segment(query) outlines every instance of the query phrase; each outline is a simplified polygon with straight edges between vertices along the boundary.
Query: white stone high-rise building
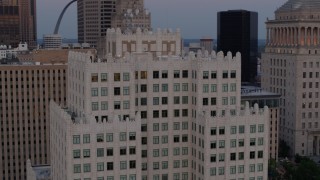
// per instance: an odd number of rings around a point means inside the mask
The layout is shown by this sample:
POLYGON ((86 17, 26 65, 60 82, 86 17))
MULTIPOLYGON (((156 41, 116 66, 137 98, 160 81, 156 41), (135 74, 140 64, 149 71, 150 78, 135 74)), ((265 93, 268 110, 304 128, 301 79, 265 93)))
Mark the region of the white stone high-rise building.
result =
POLYGON ((280 139, 284 140, 290 147, 291 151, 291 155, 299 154, 305 156, 320 155, 320 137, 319 114, 320 110, 319 105, 319 88, 320 58, 320 31, 320 0, 290 0, 275 11, 275 19, 266 21, 267 29, 267 42, 265 51, 262 55, 261 67, 262 87, 269 91, 282 94, 280 105, 280 139))
MULTIPOLYGON (((166 55, 155 57, 152 52, 138 52, 126 53, 115 56, 110 55, 100 60, 91 54, 73 52, 69 54, 68 71, 68 90, 67 107, 60 107, 52 101, 51 106, 51 124, 50 128, 52 169, 53 180, 62 179, 103 179, 114 180, 118 179, 143 180, 157 179, 168 180, 247 179, 267 180, 267 174, 269 146, 269 111, 267 107, 260 109, 256 106, 250 109, 248 104, 244 111, 240 111, 241 57, 239 53, 233 58, 230 52, 226 56, 221 52, 200 52, 196 54, 191 52, 188 56, 166 55)), ((151 33, 149 37, 150 41, 156 37, 157 33, 151 33)), ((114 46, 116 52, 118 47, 114 46)))

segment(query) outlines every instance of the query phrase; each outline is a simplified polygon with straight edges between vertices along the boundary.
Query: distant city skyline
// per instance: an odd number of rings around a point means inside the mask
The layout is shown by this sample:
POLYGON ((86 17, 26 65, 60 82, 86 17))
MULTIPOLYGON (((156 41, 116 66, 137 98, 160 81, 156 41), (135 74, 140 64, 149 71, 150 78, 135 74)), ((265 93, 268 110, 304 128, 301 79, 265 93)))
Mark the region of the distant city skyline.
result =
MULTIPOLYGON (((151 12, 152 18, 152 26, 154 29, 161 28, 170 28, 174 29, 179 28, 181 29, 183 38, 200 38, 203 36, 210 36, 216 39, 217 35, 217 12, 234 9, 243 9, 258 12, 259 20, 258 29, 259 27, 258 38, 261 39, 265 39, 265 22, 267 18, 272 19, 274 18, 274 11, 288 0, 270 0, 266 1, 262 0, 241 0, 237 1, 231 0, 202 0, 198 1, 188 0, 145 0, 146 7, 151 12)), ((52 34, 59 15, 63 8, 70 0, 57 0, 53 1, 49 0, 37 1, 38 21, 38 38, 42 38, 43 34, 52 34)), ((77 38, 77 26, 76 5, 72 5, 66 13, 61 25, 60 32, 63 38, 77 38)))

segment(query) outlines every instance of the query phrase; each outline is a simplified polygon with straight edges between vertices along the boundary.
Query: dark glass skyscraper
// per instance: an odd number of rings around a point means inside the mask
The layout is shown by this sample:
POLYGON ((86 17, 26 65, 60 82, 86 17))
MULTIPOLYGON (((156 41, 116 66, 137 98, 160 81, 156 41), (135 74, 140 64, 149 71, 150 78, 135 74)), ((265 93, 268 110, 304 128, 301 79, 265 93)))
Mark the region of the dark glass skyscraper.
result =
POLYGON ((27 42, 30 48, 35 48, 37 44, 36 42, 37 38, 36 14, 36 0, 0 0, 0 44, 16 46, 21 42, 27 42))
POLYGON ((252 12, 244 10, 230 10, 226 11, 218 12, 217 28, 217 50, 226 53, 230 50, 234 56, 236 52, 240 52, 242 56, 242 65, 241 72, 242 70, 241 82, 254 82, 257 74, 258 40, 258 15, 256 12, 252 12))

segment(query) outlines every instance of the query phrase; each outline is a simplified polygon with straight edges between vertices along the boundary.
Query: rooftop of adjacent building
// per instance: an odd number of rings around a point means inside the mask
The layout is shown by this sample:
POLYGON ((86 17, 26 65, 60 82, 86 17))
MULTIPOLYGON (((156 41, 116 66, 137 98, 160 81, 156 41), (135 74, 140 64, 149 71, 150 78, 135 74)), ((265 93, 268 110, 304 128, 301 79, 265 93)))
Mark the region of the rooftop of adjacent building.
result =
POLYGON ((277 12, 290 11, 319 11, 320 7, 320 0, 289 0, 279 8, 275 11, 277 12))
POLYGON ((278 98, 282 95, 280 94, 279 94, 271 92, 264 90, 260 87, 248 85, 242 85, 241 88, 241 97, 243 98, 247 97, 262 98, 270 97, 271 98, 278 97, 278 98))

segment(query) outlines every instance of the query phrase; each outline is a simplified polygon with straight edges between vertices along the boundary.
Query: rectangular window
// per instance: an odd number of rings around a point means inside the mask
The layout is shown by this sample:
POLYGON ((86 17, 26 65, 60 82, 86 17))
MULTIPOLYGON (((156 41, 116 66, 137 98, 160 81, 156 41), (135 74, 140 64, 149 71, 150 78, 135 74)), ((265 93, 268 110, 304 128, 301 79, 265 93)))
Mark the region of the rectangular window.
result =
POLYGON ((236 103, 236 98, 237 97, 233 96, 231 97, 230 98, 230 105, 235 105, 236 103))
POLYGON ((182 96, 182 104, 188 104, 188 96, 182 96))
POLYGON ((107 77, 108 79, 107 74, 107 73, 101 73, 101 82, 107 82, 107 77))
POLYGON ((153 97, 153 105, 159 105, 159 97, 153 97))
POLYGON ((120 101, 115 101, 114 104, 114 108, 115 110, 120 109, 121 109, 121 106, 120 101))
POLYGON ((129 140, 132 141, 136 140, 136 133, 134 132, 130 132, 129 135, 129 140))
POLYGON ((228 84, 222 84, 222 92, 228 92, 228 84))
POLYGON ((79 150, 73 150, 73 158, 75 158, 76 159, 81 157, 81 151, 79 150))
POLYGON ((163 110, 161 111, 162 115, 162 118, 164 118, 168 117, 168 113, 167 110, 163 110))
POLYGON ((216 71, 212 71, 211 74, 211 79, 216 79, 217 77, 217 72, 216 71))
POLYGON ((258 127, 258 131, 259 133, 264 132, 264 125, 263 124, 259 124, 258 127))
POLYGON ((143 84, 139 87, 141 87, 141 92, 147 92, 147 85, 145 84, 143 84))
POLYGON ((188 91, 188 83, 182 83, 182 91, 188 91))
POLYGON ((104 148, 97 148, 97 157, 104 157, 104 148))
POLYGON ((159 131, 159 123, 154 123, 153 126, 153 131, 159 131))
POLYGON ((92 102, 92 111, 98 111, 99 110, 99 106, 98 102, 92 102))
POLYGON ((211 92, 217 92, 217 85, 215 84, 211 84, 211 92))
POLYGON ((73 135, 73 144, 80 144, 80 135, 73 135))
POLYGON ((159 92, 159 84, 153 84, 153 92, 159 92))
POLYGON ((116 96, 121 95, 121 88, 119 87, 114 87, 114 95, 116 96))
POLYGON ((140 72, 141 78, 142 79, 147 79, 147 71, 142 71, 140 72))
POLYGON ((166 135, 167 136, 162 136, 162 144, 167 144, 168 142, 168 136, 166 135))
POLYGON ((176 92, 179 92, 180 90, 180 83, 174 83, 174 89, 172 89, 176 92))
POLYGON ((223 71, 222 76, 224 79, 227 78, 228 78, 228 71, 223 71))
POLYGON ((162 156, 168 156, 168 148, 163 148, 162 151, 162 156))
POLYGON ((168 84, 162 84, 162 92, 168 92, 168 84))
POLYGON ((120 161, 120 170, 128 169, 127 168, 127 162, 125 161, 120 161))
POLYGON ((216 135, 217 134, 217 130, 216 127, 211 128, 211 132, 210 130, 211 134, 212 135, 216 135))
POLYGON ((159 144, 159 136, 153 136, 153 144, 159 144))
POLYGON ((91 76, 91 82, 98 82, 98 74, 96 73, 92 73, 91 76))
POLYGON ((162 128, 162 131, 167 131, 168 129, 168 123, 163 123, 161 124, 162 128))
POLYGON ((81 173, 81 164, 75 164, 74 167, 74 173, 81 173))
POLYGON ((203 93, 208 93, 209 91, 209 85, 207 84, 203 84, 203 93))
POLYGON ((256 133, 256 125, 250 125, 250 133, 256 133))
POLYGON ((136 148, 134 147, 129 147, 129 154, 131 155, 135 155, 136 153, 136 148))
POLYGON ((128 101, 123 101, 123 109, 130 109, 130 102, 128 101))
POLYGON ((110 171, 114 169, 114 167, 113 162, 107 162, 107 170, 111 170, 110 171))
POLYGON ((98 88, 91 88, 91 96, 98 96, 98 88))
POLYGON ((130 93, 130 87, 123 87, 123 95, 129 95, 130 93))
POLYGON ((239 139, 238 142, 238 146, 240 147, 244 147, 244 139, 239 139))
POLYGON ((216 174, 216 168, 214 167, 215 168, 210 168, 210 176, 215 176, 216 174))
POLYGON ((222 105, 228 105, 228 97, 223 97, 222 100, 222 105))
POLYGON ((97 164, 97 171, 104 171, 104 163, 102 162, 98 163, 97 164))
POLYGON ((238 155, 238 159, 240 160, 244 160, 244 152, 239 152, 238 155))
POLYGON ((126 147, 120 147, 120 152, 119 150, 120 154, 121 155, 126 155, 126 147))
POLYGON ((168 161, 163 161, 162 164, 162 169, 168 169, 168 161))
POLYGON ((174 70, 174 78, 180 78, 180 70, 174 70))
POLYGON ((219 127, 219 135, 224 135, 225 133, 225 128, 223 127, 219 127))
POLYGON ((159 77, 159 71, 153 71, 153 79, 158 79, 159 77))
POLYGON ((141 104, 141 106, 146 106, 147 104, 147 98, 141 98, 140 102, 141 104))
POLYGON ((113 156, 113 148, 108 148, 107 151, 107 156, 113 156))
POLYGON ((97 134, 97 142, 103 142, 104 140, 104 136, 101 132, 101 134, 97 134))
POLYGON ((162 77, 163 79, 167 79, 168 77, 168 71, 167 70, 163 70, 162 73, 162 77))
POLYGON ((130 81, 130 73, 123 73, 123 80, 126 81, 130 81))
POLYGON ((203 71, 203 79, 208 79, 209 77, 209 71, 203 71))
POLYGON ((236 71, 234 70, 232 70, 230 74, 230 78, 236 78, 236 71))
POLYGON ((90 134, 84 134, 83 137, 83 142, 84 144, 89 143, 90 143, 90 134))
POLYGON ((182 73, 182 77, 184 78, 188 78, 188 70, 183 70, 182 73))
POLYGON ((83 152, 83 157, 85 158, 89 158, 90 156, 90 149, 84 149, 83 152))
POLYGON ((126 132, 120 132, 119 139, 121 141, 126 141, 126 136, 127 136, 126 132))
POLYGON ((178 96, 174 96, 174 104, 180 104, 180 97, 178 96))
POLYGON ((107 88, 108 87, 101 87, 101 96, 107 96, 108 93, 107 88))
POLYGON ((107 133, 106 136, 106 142, 113 142, 113 134, 111 133, 107 133))
POLYGON ((121 76, 120 73, 114 73, 114 81, 117 82, 121 80, 121 76))

